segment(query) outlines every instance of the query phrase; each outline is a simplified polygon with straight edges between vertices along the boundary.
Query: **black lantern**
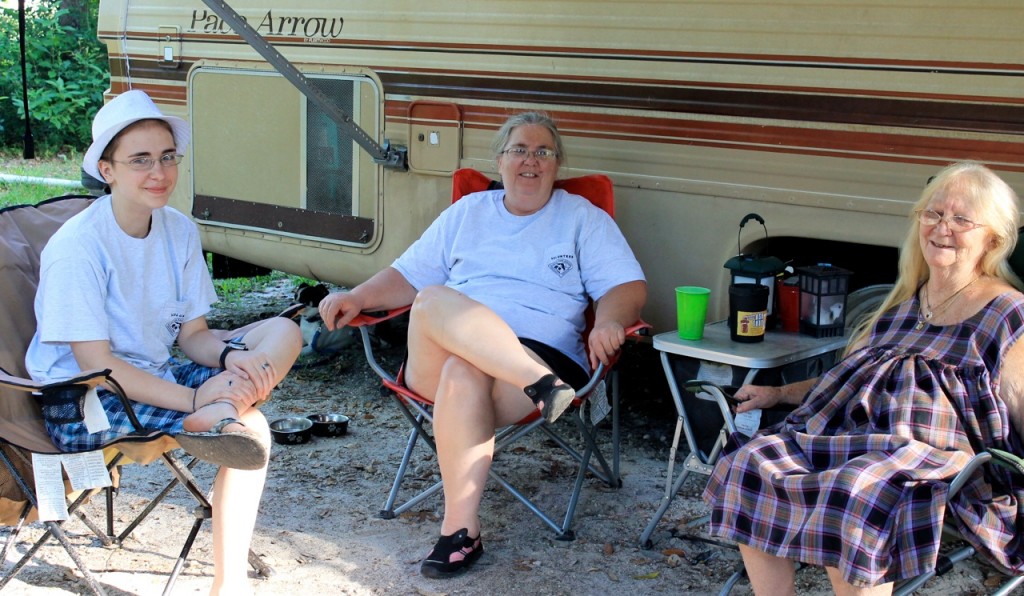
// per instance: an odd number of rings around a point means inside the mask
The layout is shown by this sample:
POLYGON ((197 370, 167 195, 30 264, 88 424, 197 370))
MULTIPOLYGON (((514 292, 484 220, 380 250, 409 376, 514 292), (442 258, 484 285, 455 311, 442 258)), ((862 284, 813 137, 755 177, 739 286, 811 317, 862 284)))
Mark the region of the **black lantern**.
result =
POLYGON ((848 284, 852 272, 829 264, 822 263, 815 266, 801 267, 795 268, 800 277, 800 332, 816 337, 836 337, 844 335, 848 284))
POLYGON ((731 284, 758 284, 766 286, 769 290, 766 328, 770 329, 774 327, 775 321, 775 278, 785 271, 785 265, 779 258, 770 256, 758 256, 750 254, 743 254, 740 250, 740 233, 745 224, 752 219, 761 224, 764 228, 767 247, 767 230, 764 219, 756 213, 750 213, 741 220, 737 234, 737 249, 738 255, 727 260, 724 267, 731 270, 731 284))

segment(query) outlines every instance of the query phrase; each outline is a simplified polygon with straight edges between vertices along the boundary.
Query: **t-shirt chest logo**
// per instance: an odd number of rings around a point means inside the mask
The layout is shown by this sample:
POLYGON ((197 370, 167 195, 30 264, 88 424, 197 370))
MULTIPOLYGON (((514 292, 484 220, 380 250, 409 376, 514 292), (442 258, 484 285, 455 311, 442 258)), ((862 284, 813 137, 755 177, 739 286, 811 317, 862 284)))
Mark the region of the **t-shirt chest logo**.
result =
POLYGON ((572 271, 574 268, 574 259, 572 255, 556 255, 549 258, 548 266, 555 274, 561 278, 572 271))

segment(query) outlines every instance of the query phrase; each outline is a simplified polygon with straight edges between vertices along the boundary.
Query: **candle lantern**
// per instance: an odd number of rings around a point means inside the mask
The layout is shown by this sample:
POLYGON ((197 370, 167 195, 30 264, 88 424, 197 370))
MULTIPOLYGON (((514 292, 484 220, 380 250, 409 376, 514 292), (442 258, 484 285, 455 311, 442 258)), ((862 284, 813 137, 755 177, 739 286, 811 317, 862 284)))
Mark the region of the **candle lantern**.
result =
POLYGON ((828 264, 822 263, 815 266, 799 267, 795 269, 800 278, 800 332, 816 337, 835 337, 844 335, 847 298, 849 279, 853 272, 828 264))
POLYGON ((775 278, 785 271, 785 265, 778 257, 743 254, 740 250, 740 233, 747 222, 753 219, 763 226, 765 234, 765 243, 767 249, 767 230, 764 219, 756 213, 750 213, 741 220, 737 234, 737 255, 727 260, 724 267, 731 271, 731 284, 758 284, 766 286, 769 290, 766 329, 774 328, 776 318, 775 313, 775 278))

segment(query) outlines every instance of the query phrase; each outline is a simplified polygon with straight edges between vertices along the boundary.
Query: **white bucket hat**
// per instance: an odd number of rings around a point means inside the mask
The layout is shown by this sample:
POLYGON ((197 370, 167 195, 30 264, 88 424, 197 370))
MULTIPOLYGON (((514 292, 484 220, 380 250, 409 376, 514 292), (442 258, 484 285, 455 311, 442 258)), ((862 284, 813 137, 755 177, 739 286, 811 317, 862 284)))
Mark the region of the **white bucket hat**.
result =
POLYGON ((116 97, 100 109, 95 116, 92 126, 93 141, 83 157, 83 170, 94 178, 102 182, 104 180, 98 169, 98 162, 103 152, 115 136, 125 128, 135 122, 146 119, 157 119, 166 121, 172 129, 177 152, 184 153, 191 137, 189 124, 181 118, 163 115, 149 96, 141 90, 130 90, 116 97))

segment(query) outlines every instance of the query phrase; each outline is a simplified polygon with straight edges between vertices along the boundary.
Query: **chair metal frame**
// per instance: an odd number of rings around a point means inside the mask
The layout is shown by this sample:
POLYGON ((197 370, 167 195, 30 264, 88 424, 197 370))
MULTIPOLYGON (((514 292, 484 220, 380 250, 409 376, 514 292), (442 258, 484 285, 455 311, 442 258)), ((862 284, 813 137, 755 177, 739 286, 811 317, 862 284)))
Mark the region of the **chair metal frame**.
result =
MULTIPOLYGON (((614 489, 622 486, 619 467, 619 449, 620 445, 618 376, 613 368, 601 364, 592 372, 588 383, 577 392, 571 411, 565 416, 572 420, 582 440, 582 452, 574 447, 536 412, 521 421, 498 430, 495 436, 495 462, 499 453, 532 431, 539 429, 574 459, 579 465, 562 521, 558 522, 500 475, 492 466, 488 475, 554 531, 558 540, 574 540, 576 535, 571 528, 587 472, 614 489), (597 428, 589 421, 584 405, 603 381, 611 402, 611 464, 606 460, 597 443, 597 428)), ((439 481, 397 506, 398 497, 414 450, 421 439, 436 456, 436 444, 426 425, 433 425, 431 402, 407 388, 403 381, 401 368, 394 376, 380 364, 374 353, 369 328, 406 312, 412 307, 406 306, 384 313, 363 313, 349 324, 359 329, 367 361, 397 404, 411 428, 404 452, 391 489, 379 515, 385 519, 391 519, 417 505, 438 492, 444 484, 439 481)), ((453 202, 469 192, 487 189, 497 184, 481 173, 471 169, 464 169, 456 172, 453 178, 453 202)), ((615 215, 611 180, 604 176, 589 176, 577 179, 589 188, 603 188, 605 202, 598 202, 591 196, 586 197, 610 214, 615 215)), ((635 338, 651 327, 646 322, 638 321, 626 330, 627 336, 635 338)), ((556 187, 567 182, 560 180, 556 187)))
MULTIPOLYGON (((534 413, 523 420, 498 430, 495 437, 494 457, 537 428, 555 442, 579 464, 572 491, 561 523, 556 521, 491 467, 489 476, 551 528, 559 540, 573 540, 575 535, 571 528, 587 471, 612 488, 619 488, 622 484, 619 469, 619 450, 620 444, 618 375, 601 364, 593 372, 587 384, 579 390, 568 417, 574 422, 583 442, 583 453, 575 448, 538 414, 534 413), (586 410, 583 406, 602 381, 606 382, 611 403, 612 447, 610 465, 597 444, 597 428, 587 419, 586 410)), ((396 507, 396 504, 409 463, 420 438, 436 456, 436 444, 425 424, 433 425, 431 402, 407 388, 404 383, 401 370, 394 376, 380 364, 373 350, 373 340, 369 331, 370 327, 399 315, 409 310, 408 305, 381 316, 362 314, 349 324, 359 329, 368 363, 399 406, 402 414, 412 427, 391 489, 379 514, 382 519, 392 519, 437 493, 443 486, 441 480, 396 507)), ((629 335, 635 336, 649 326, 642 322, 627 329, 629 335)))

